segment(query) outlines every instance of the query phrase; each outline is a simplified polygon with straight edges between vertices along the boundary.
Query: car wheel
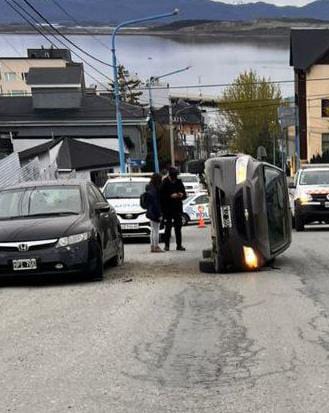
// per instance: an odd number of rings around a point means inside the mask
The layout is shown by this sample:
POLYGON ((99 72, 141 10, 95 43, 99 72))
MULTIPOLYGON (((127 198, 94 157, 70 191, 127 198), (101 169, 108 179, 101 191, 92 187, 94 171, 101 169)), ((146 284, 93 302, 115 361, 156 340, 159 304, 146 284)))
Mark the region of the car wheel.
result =
POLYGON ((208 260, 203 260, 199 262, 199 268, 201 272, 206 273, 214 273, 216 272, 215 269, 214 261, 212 260, 210 260, 206 259, 208 260))
POLYGON ((118 242, 118 248, 117 255, 113 257, 110 261, 110 264, 113 266, 119 266, 123 264, 124 262, 124 245, 123 240, 121 235, 118 242))
POLYGON ((182 217, 182 225, 184 226, 188 225, 189 221, 190 220, 188 215, 187 214, 183 214, 182 217))
POLYGON ((95 257, 94 255, 95 264, 93 268, 89 271, 89 275, 92 280, 97 281, 102 281, 104 277, 104 266, 103 253, 102 248, 99 242, 97 242, 97 245, 95 249, 95 257))
POLYGON ((295 228, 297 232, 299 232, 304 231, 305 227, 303 226, 305 225, 304 222, 303 217, 298 214, 296 214, 295 217, 295 228))

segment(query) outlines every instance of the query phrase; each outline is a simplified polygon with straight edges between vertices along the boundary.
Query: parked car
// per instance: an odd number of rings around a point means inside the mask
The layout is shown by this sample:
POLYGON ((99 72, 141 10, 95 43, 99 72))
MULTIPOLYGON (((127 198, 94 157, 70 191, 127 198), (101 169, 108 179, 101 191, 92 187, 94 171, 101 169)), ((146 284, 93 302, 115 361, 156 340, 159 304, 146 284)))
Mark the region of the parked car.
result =
POLYGON ((189 173, 181 173, 178 177, 182 180, 185 187, 186 193, 188 195, 194 195, 203 190, 204 189, 201 183, 198 175, 189 173))
POLYGON ((246 155, 232 155, 211 159, 206 162, 206 174, 210 198, 210 208, 212 239, 211 248, 203 252, 204 260, 200 262, 200 270, 206 272, 220 272, 240 270, 252 270, 257 269, 269 262, 288 248, 291 242, 291 216, 286 176, 282 170, 272 165, 258 161, 246 155))
POLYGON ((183 206, 183 215, 182 217, 183 221, 183 225, 187 225, 189 223, 194 223, 198 221, 200 217, 201 212, 205 221, 209 221, 209 198, 208 194, 204 191, 205 192, 199 192, 195 195, 190 196, 184 201, 183 206))
POLYGON ((109 261, 114 265, 121 265, 124 259, 124 250, 121 232, 120 224, 113 208, 111 208, 99 190, 92 183, 75 181, 55 181, 53 182, 30 182, 0 191, 0 275, 27 274, 34 274, 43 275, 47 274, 70 273, 84 274, 93 279, 102 279, 104 263, 109 261))
MULTIPOLYGON (((151 232, 150 220, 146 216, 146 211, 140 205, 140 196, 145 192, 146 188, 150 181, 150 176, 141 176, 141 174, 130 174, 126 175, 110 177, 103 188, 103 193, 105 197, 115 210, 118 216, 121 226, 123 237, 128 238, 132 238, 149 237, 151 232)), ((162 236, 164 231, 163 229, 159 231, 162 236)))
POLYGON ((305 225, 314 222, 324 223, 329 224, 329 165, 311 165, 313 164, 305 166, 297 172, 294 182, 289 185, 289 190, 294 192, 292 196, 294 221, 296 231, 304 231, 305 225))

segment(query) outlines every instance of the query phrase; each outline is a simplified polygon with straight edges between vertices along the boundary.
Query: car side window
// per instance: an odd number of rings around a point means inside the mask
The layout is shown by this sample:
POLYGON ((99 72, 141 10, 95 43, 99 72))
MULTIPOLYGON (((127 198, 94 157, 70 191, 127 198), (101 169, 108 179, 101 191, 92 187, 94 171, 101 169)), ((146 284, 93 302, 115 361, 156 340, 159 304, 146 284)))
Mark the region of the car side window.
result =
POLYGON ((98 202, 97 199, 95 192, 93 191, 91 186, 89 184, 88 186, 88 197, 89 205, 92 211, 93 211, 96 203, 98 202))
POLYGON ((92 185, 91 188, 97 200, 97 202, 103 202, 107 203, 107 201, 103 195, 96 186, 92 185))

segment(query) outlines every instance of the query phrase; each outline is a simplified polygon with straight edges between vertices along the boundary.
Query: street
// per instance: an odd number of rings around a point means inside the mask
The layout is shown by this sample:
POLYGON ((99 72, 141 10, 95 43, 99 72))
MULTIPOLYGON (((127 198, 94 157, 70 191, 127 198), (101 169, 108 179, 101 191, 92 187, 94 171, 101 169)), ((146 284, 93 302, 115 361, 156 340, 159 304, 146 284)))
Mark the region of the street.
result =
POLYGON ((209 230, 190 226, 183 233, 186 252, 171 251, 164 254, 150 254, 148 243, 126 244, 126 264, 118 269, 108 268, 103 283, 74 282, 1 282, 0 385, 0 412, 38 413, 65 412, 157 413, 172 412, 242 412, 327 412, 329 403, 329 279, 328 228, 313 227, 304 233, 293 233, 293 244, 285 254, 276 260, 274 267, 254 273, 216 275, 199 273, 198 264, 202 249, 209 245, 209 230))

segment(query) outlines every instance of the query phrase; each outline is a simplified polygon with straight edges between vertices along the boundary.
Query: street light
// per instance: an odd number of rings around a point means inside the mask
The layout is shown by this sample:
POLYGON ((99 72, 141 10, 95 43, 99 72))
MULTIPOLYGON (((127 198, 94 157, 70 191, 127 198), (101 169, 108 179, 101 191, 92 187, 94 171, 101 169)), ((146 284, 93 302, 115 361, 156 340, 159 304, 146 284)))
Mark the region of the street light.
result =
MULTIPOLYGON (((158 157, 157 144, 156 125, 152 110, 153 106, 152 87, 155 83, 157 81, 160 79, 189 70, 192 66, 188 66, 181 69, 176 70, 162 75, 150 78, 147 84, 148 85, 149 95, 150 115, 151 119, 152 139, 153 144, 154 164, 155 172, 159 174, 159 162, 158 157)), ((171 128, 170 129, 171 157, 173 157, 173 138, 171 128)), ((171 111, 171 103, 169 106, 169 111, 171 111)), ((169 112, 169 118, 173 115, 169 112)))
POLYGON ((169 13, 161 14, 138 19, 130 20, 123 22, 117 26, 115 28, 112 34, 112 54, 113 76, 114 89, 116 110, 117 132, 119 145, 120 169, 121 174, 126 172, 125 158, 122 119, 120 104, 120 96, 118 78, 118 73, 115 42, 118 31, 123 27, 131 25, 148 21, 156 20, 173 16, 178 14, 180 10, 176 9, 169 13))

